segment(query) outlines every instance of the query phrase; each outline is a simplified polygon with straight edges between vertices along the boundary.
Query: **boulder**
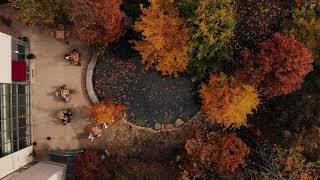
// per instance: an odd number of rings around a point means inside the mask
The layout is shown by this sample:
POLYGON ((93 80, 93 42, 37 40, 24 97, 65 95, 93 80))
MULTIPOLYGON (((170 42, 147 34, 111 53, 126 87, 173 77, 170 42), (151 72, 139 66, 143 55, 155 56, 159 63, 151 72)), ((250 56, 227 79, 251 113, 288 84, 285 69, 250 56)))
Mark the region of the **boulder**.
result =
POLYGON ((156 122, 154 126, 155 131, 156 130, 160 130, 162 128, 162 124, 161 124, 157 122, 156 122))
POLYGON ((177 118, 179 119, 176 119, 175 123, 175 127, 180 127, 185 123, 181 118, 177 118))
POLYGON ((175 128, 174 124, 170 123, 166 123, 165 125, 164 123, 164 129, 171 129, 175 128))

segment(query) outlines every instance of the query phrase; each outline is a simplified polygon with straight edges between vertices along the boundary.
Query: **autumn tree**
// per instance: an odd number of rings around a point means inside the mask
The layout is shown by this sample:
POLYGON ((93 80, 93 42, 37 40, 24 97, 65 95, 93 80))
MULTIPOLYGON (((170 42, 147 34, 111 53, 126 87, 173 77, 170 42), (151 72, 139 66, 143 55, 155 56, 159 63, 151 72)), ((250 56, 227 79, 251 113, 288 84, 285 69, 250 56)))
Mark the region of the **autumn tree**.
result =
MULTIPOLYGON (((190 39, 190 70, 202 78, 206 76, 211 72, 221 70, 222 65, 225 59, 229 56, 230 52, 228 45, 231 39, 234 35, 234 31, 236 22, 234 15, 234 0, 202 0, 199 4, 195 13, 193 17, 189 18, 189 25, 191 32, 190 39)), ((196 4, 192 3, 184 8, 181 4, 179 8, 190 9, 191 12, 184 12, 188 14, 192 13, 192 10, 196 4)))
POLYGON ((95 105, 91 107, 88 107, 87 110, 89 112, 92 114, 92 120, 95 125, 100 124, 107 123, 105 124, 111 125, 119 121, 123 112, 124 112, 126 108, 125 106, 121 104, 117 104, 112 101, 107 101, 100 104, 95 105))
POLYGON ((102 44, 117 41, 124 33, 124 13, 120 10, 121 1, 117 0, 70 0, 70 11, 69 15, 71 20, 74 24, 74 30, 77 35, 81 40, 85 41, 90 44, 94 44, 98 43, 102 44))
POLYGON ((96 151, 88 150, 87 151, 81 152, 76 156, 73 162, 73 171, 76 176, 77 177, 82 180, 89 180, 97 178, 100 176, 105 178, 108 176, 108 172, 104 169, 103 161, 99 155, 96 151))
POLYGON ((203 84, 200 90, 200 94, 202 98, 202 107, 203 111, 207 114, 212 121, 222 124, 226 127, 230 127, 230 126, 238 128, 242 125, 246 125, 246 118, 247 114, 251 114, 254 109, 256 109, 259 103, 258 93, 252 86, 248 85, 244 85, 232 77, 228 77, 223 74, 219 76, 212 74, 208 84, 203 84))
POLYGON ((196 12, 199 5, 199 2, 202 0, 178 0, 177 3, 177 7, 179 11, 180 16, 184 17, 185 19, 189 20, 196 15, 196 12))
POLYGON ((305 147, 304 153, 307 158, 314 161, 320 160, 320 153, 318 144, 320 144, 320 114, 319 107, 320 101, 319 90, 312 85, 308 84, 304 84, 304 86, 299 90, 293 93, 275 98, 263 104, 256 114, 252 123, 261 130, 271 143, 280 145, 282 147, 302 146, 305 147))
POLYGON ((134 49, 138 50, 142 57, 142 62, 148 68, 155 66, 163 75, 172 75, 177 76, 179 72, 183 72, 187 69, 188 63, 188 54, 187 56, 188 44, 187 31, 185 27, 184 22, 178 16, 174 7, 172 3, 167 2, 165 3, 159 0, 151 0, 151 4, 149 8, 142 8, 142 14, 140 17, 141 21, 135 22, 134 29, 137 31, 142 31, 143 39, 138 41, 133 41, 134 45, 134 49))
POLYGON ((233 172, 239 167, 243 166, 245 163, 245 157, 250 153, 250 149, 246 145, 241 139, 237 137, 235 133, 227 134, 211 132, 204 137, 202 134, 197 134, 196 138, 187 140, 185 148, 189 156, 190 156, 198 161, 202 164, 212 165, 216 171, 220 173, 229 172, 233 172))
POLYGON ((18 17, 25 23, 33 25, 45 24, 54 23, 57 17, 63 13, 64 13, 67 7, 66 6, 66 1, 64 0, 11 0, 11 1, 14 6, 18 8, 18 17))
POLYGON ((320 67, 320 17, 316 12, 316 8, 314 8, 318 6, 320 9, 320 1, 318 1, 318 5, 314 7, 313 8, 309 7, 308 3, 299 8, 295 9, 292 15, 284 24, 283 30, 285 34, 290 34, 295 36, 299 41, 304 43, 306 47, 312 51, 312 54, 315 61, 315 65, 320 67))
POLYGON ((278 153, 278 157, 277 159, 279 163, 281 168, 279 174, 280 177, 284 179, 298 179, 302 180, 306 179, 318 179, 320 178, 319 174, 320 172, 319 163, 317 164, 318 163, 307 162, 305 158, 302 154, 303 148, 304 147, 299 147, 295 147, 288 149, 289 150, 279 148, 277 149, 278 153))
POLYGON ((296 40, 294 36, 283 35, 276 33, 272 39, 266 40, 260 43, 260 52, 255 56, 251 51, 247 49, 243 51, 242 58, 243 69, 239 70, 236 76, 240 79, 248 83, 261 90, 263 95, 267 98, 269 98, 290 93, 300 88, 304 80, 304 78, 312 69, 313 58, 309 50, 301 43, 296 40))

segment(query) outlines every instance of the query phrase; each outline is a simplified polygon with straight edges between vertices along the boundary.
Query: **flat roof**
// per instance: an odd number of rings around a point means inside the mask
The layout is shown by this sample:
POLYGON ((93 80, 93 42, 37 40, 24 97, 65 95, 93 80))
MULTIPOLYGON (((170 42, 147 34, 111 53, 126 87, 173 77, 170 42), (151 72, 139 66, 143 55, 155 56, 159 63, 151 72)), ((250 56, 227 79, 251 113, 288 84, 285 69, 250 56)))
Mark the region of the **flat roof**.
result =
POLYGON ((32 166, 26 170, 17 175, 13 176, 10 180, 64 180, 65 178, 66 165, 58 163, 47 161, 42 161, 32 166))
POLYGON ((12 40, 11 36, 0 32, 0 83, 12 83, 12 61, 12 40))

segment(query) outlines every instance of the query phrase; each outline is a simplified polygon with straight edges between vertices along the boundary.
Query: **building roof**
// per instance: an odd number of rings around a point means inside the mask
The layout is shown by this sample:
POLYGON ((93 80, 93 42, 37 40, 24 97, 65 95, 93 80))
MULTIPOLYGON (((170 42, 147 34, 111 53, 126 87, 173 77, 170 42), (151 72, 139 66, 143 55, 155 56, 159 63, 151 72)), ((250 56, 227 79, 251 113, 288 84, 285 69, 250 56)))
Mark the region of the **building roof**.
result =
POLYGON ((11 65, 12 57, 12 40, 11 36, 8 35, 0 32, 0 83, 12 83, 12 63, 11 65))
POLYGON ((41 161, 33 166, 17 175, 13 176, 10 180, 64 180, 65 178, 66 165, 65 165, 58 163, 47 161, 41 161))

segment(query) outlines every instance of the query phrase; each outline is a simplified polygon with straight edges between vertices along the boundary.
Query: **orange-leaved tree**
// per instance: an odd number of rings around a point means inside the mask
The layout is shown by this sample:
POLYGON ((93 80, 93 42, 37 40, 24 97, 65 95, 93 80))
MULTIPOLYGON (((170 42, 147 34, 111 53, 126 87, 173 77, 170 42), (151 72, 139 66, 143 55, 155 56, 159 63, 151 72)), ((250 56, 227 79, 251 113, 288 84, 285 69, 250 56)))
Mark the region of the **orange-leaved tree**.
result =
POLYGON ((260 52, 256 55, 247 49, 243 51, 243 57, 242 61, 243 69, 240 69, 236 76, 243 81, 248 83, 260 89, 263 95, 267 98, 269 98, 290 93, 300 88, 304 80, 304 78, 313 68, 312 66, 313 60, 311 52, 301 43, 296 40, 294 36, 283 35, 276 33, 273 37, 260 43, 260 52))
POLYGON ((252 86, 243 84, 234 78, 232 77, 228 77, 223 74, 219 75, 211 74, 208 84, 202 84, 200 91, 200 94, 202 98, 202 107, 203 111, 207 114, 212 121, 222 124, 226 127, 234 127, 238 128, 242 125, 246 125, 246 116, 252 113, 253 110, 256 109, 259 103, 259 99, 257 91, 252 86))
POLYGON ((127 107, 121 104, 117 104, 112 101, 106 101, 105 102, 86 108, 88 109, 86 110, 92 114, 92 121, 94 125, 102 124, 105 123, 109 125, 111 125, 115 123, 120 120, 122 114, 125 110, 126 108, 127 107))
POLYGON ((245 165, 245 158, 250 152, 250 148, 246 146, 246 145, 241 139, 237 137, 235 133, 227 134, 214 132, 210 132, 204 137, 202 133, 197 133, 196 138, 187 140, 185 148, 189 156, 190 156, 204 165, 208 165, 212 164, 215 170, 220 173, 229 172, 233 172, 239 167, 245 165))
POLYGON ((125 14, 120 10, 121 1, 117 0, 70 0, 70 6, 69 15, 71 20, 74 24, 74 28, 75 32, 81 40, 88 42, 89 44, 102 43, 100 44, 113 42, 119 39, 124 33, 124 20, 125 14))
POLYGON ((134 29, 137 31, 142 31, 143 38, 139 41, 133 41, 134 45, 134 49, 138 50, 142 57, 142 63, 146 65, 147 68, 154 66, 164 75, 173 75, 177 78, 178 73, 186 70, 188 65, 188 42, 187 31, 184 23, 182 19, 178 17, 175 9, 172 3, 165 3, 159 0, 151 0, 151 4, 149 8, 142 9, 141 21, 135 22, 134 29))

